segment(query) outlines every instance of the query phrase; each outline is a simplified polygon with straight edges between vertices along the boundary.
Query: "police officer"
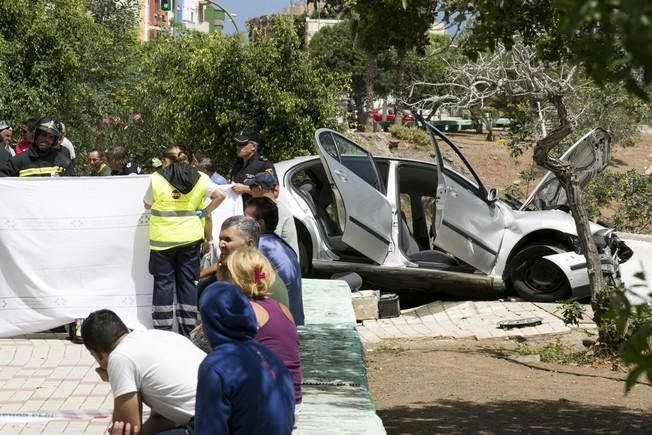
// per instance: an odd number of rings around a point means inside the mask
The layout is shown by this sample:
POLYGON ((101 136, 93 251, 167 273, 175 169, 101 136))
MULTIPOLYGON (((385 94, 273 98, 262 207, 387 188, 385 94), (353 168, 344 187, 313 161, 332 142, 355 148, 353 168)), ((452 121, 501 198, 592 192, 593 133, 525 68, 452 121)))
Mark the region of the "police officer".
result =
POLYGON ((200 253, 200 245, 204 238, 204 228, 202 219, 208 216, 225 199, 225 195, 216 184, 212 183, 207 175, 199 172, 190 165, 191 156, 184 145, 172 145, 165 150, 163 167, 150 176, 150 186, 144 197, 145 208, 151 208, 151 215, 149 224, 150 242, 150 252, 149 269, 154 278, 152 309, 153 327, 160 329, 172 329, 175 313, 180 333, 188 336, 195 325, 197 318, 197 283, 199 279, 200 253), (176 307, 173 306, 175 293, 177 299, 176 307), (204 208, 206 199, 210 199, 210 203, 204 208))
POLYGON ((231 182, 235 183, 233 189, 242 194, 244 203, 250 198, 251 190, 250 186, 245 183, 246 180, 254 178, 257 173, 266 172, 272 174, 276 179, 276 175, 273 164, 259 154, 259 148, 263 142, 259 131, 250 128, 246 128, 233 138, 236 148, 237 159, 232 168, 230 176, 231 182))
POLYGON ((60 122, 54 116, 48 116, 41 119, 36 126, 34 133, 34 141, 26 151, 15 156, 2 168, 0 168, 0 176, 18 176, 22 177, 31 176, 73 176, 74 172, 70 158, 64 153, 55 148, 62 134, 60 128, 60 122))
POLYGON ((137 175, 143 173, 140 167, 134 163, 129 161, 127 149, 119 145, 108 150, 106 153, 108 163, 111 169, 111 175, 137 175))

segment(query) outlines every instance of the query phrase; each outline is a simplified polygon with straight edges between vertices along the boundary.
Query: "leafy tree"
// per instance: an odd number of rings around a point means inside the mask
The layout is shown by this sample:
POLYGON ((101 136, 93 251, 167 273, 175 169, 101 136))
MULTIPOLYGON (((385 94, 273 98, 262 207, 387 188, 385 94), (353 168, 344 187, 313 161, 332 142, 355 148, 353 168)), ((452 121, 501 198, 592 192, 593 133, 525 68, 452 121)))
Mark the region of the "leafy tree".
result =
POLYGON ((548 61, 562 60, 583 65, 591 78, 601 85, 611 82, 621 83, 641 97, 647 94, 646 86, 652 81, 652 2, 623 0, 535 0, 531 1, 505 0, 498 3, 492 0, 446 0, 447 21, 461 24, 471 22, 472 33, 465 46, 466 53, 473 58, 485 50, 493 51, 501 41, 508 49, 512 47, 516 37, 522 38, 525 44, 536 47, 541 58, 548 61))
MULTIPOLYGON (((231 139, 240 129, 249 126, 262 130, 265 141, 261 149, 264 155, 274 161, 313 153, 312 137, 317 126, 334 126, 335 110, 335 96, 339 91, 343 78, 315 68, 305 51, 301 50, 298 38, 289 20, 280 19, 273 23, 273 38, 244 44, 238 36, 230 37, 186 31, 175 37, 167 36, 158 38, 145 46, 142 70, 143 83, 134 94, 133 106, 142 115, 143 129, 151 132, 153 141, 162 145, 175 141, 185 142, 198 149, 207 151, 220 162, 224 172, 235 156, 231 139)), ((155 150, 141 145, 135 152, 143 157, 155 150)))
POLYGON ((408 51, 415 49, 418 55, 424 55, 429 42, 427 32, 434 22, 438 2, 431 0, 384 0, 376 10, 381 16, 384 23, 384 33, 381 37, 387 38, 388 43, 397 51, 396 79, 394 85, 394 91, 396 100, 394 124, 400 124, 405 96, 404 81, 408 51))
MULTIPOLYGON (((506 0, 498 3, 488 0, 471 1, 449 0, 445 20, 462 23, 469 19, 471 34, 465 45, 465 52, 473 58, 486 51, 494 51, 501 41, 509 50, 520 37, 526 46, 533 47, 542 61, 562 63, 567 62, 579 66, 600 85, 616 84, 645 99, 649 98, 649 85, 652 80, 652 3, 626 0, 538 0, 530 1, 506 0)), ((598 325, 602 343, 615 345, 618 341, 609 341, 613 324, 606 314, 610 301, 623 295, 618 292, 605 292, 599 276, 595 256, 590 253, 592 245, 585 229, 581 247, 588 260, 595 315, 594 319, 598 325)), ((648 318, 647 323, 625 343, 623 348, 628 362, 635 365, 627 384, 629 385, 643 372, 652 380, 649 340, 652 329, 648 318)), ((539 164, 546 163, 548 153, 566 136, 572 132, 574 127, 563 98, 556 97, 553 101, 561 123, 545 138, 538 141, 535 150, 535 159, 539 164)), ((621 325, 627 322, 633 312, 629 304, 620 304, 624 309, 619 310, 621 325)), ((576 222, 585 222, 587 218, 583 210, 571 205, 576 222)), ((566 189, 568 198, 574 196, 558 172, 554 171, 566 189)), ((617 331, 623 332, 628 329, 620 326, 617 331)))
POLYGON ((0 97, 0 113, 16 122, 25 117, 56 114, 66 122, 70 135, 75 142, 87 143, 91 138, 91 120, 98 119, 104 107, 119 103, 121 91, 124 95, 129 87, 124 81, 132 61, 131 53, 138 48, 134 28, 122 28, 122 21, 135 22, 128 10, 123 11, 113 20, 111 13, 118 13, 116 8, 106 12, 101 22, 96 22, 96 16, 87 8, 100 1, 64 0, 39 1, 18 0, 0 3, 0 80, 6 84, 0 97))
POLYGON ((311 57, 317 66, 326 71, 338 73, 347 78, 351 94, 357 108, 362 110, 365 91, 365 53, 354 45, 351 21, 347 20, 336 25, 323 28, 312 37, 309 48, 311 57))

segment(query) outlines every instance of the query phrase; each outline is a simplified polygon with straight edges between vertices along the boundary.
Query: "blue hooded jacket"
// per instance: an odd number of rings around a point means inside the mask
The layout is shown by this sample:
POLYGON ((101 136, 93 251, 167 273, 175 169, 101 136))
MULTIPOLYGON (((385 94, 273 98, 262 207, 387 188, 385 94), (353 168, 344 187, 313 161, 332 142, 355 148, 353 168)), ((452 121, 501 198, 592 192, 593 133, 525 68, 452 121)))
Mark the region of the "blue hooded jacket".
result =
POLYGON ((294 393, 292 377, 282 361, 270 350, 254 340, 257 329, 256 317, 250 303, 239 288, 228 282, 216 282, 205 289, 199 300, 203 330, 213 350, 204 360, 199 368, 195 415, 195 429, 197 435, 236 434, 291 434, 294 423, 294 393))

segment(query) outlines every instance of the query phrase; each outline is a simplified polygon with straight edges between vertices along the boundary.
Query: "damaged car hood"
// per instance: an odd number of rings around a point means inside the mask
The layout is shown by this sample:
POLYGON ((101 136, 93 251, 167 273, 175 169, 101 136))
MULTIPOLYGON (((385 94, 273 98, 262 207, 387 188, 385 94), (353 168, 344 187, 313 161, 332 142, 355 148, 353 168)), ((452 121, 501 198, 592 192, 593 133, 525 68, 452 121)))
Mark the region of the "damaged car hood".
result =
MULTIPOLYGON (((612 140, 610 134, 602 128, 595 128, 580 139, 563 154, 560 159, 573 162, 575 167, 581 190, 597 175, 603 171, 611 160, 611 146, 612 140)), ((541 210, 558 209, 568 204, 566 193, 557 177, 550 170, 542 179, 526 201, 521 205, 520 210, 541 210)))

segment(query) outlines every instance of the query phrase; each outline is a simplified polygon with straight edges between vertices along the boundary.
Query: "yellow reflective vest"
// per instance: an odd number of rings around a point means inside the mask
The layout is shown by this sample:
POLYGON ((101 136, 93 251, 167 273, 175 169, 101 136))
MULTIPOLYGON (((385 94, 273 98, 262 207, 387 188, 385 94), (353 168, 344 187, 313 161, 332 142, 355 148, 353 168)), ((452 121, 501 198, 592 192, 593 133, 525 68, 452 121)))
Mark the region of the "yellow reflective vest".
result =
POLYGON ((200 172, 200 177, 191 191, 186 194, 180 192, 158 173, 154 173, 150 177, 153 200, 149 225, 150 245, 150 250, 165 250, 203 240, 204 236, 204 226, 201 218, 197 217, 195 212, 204 208, 204 199, 211 179, 206 175, 200 172))

